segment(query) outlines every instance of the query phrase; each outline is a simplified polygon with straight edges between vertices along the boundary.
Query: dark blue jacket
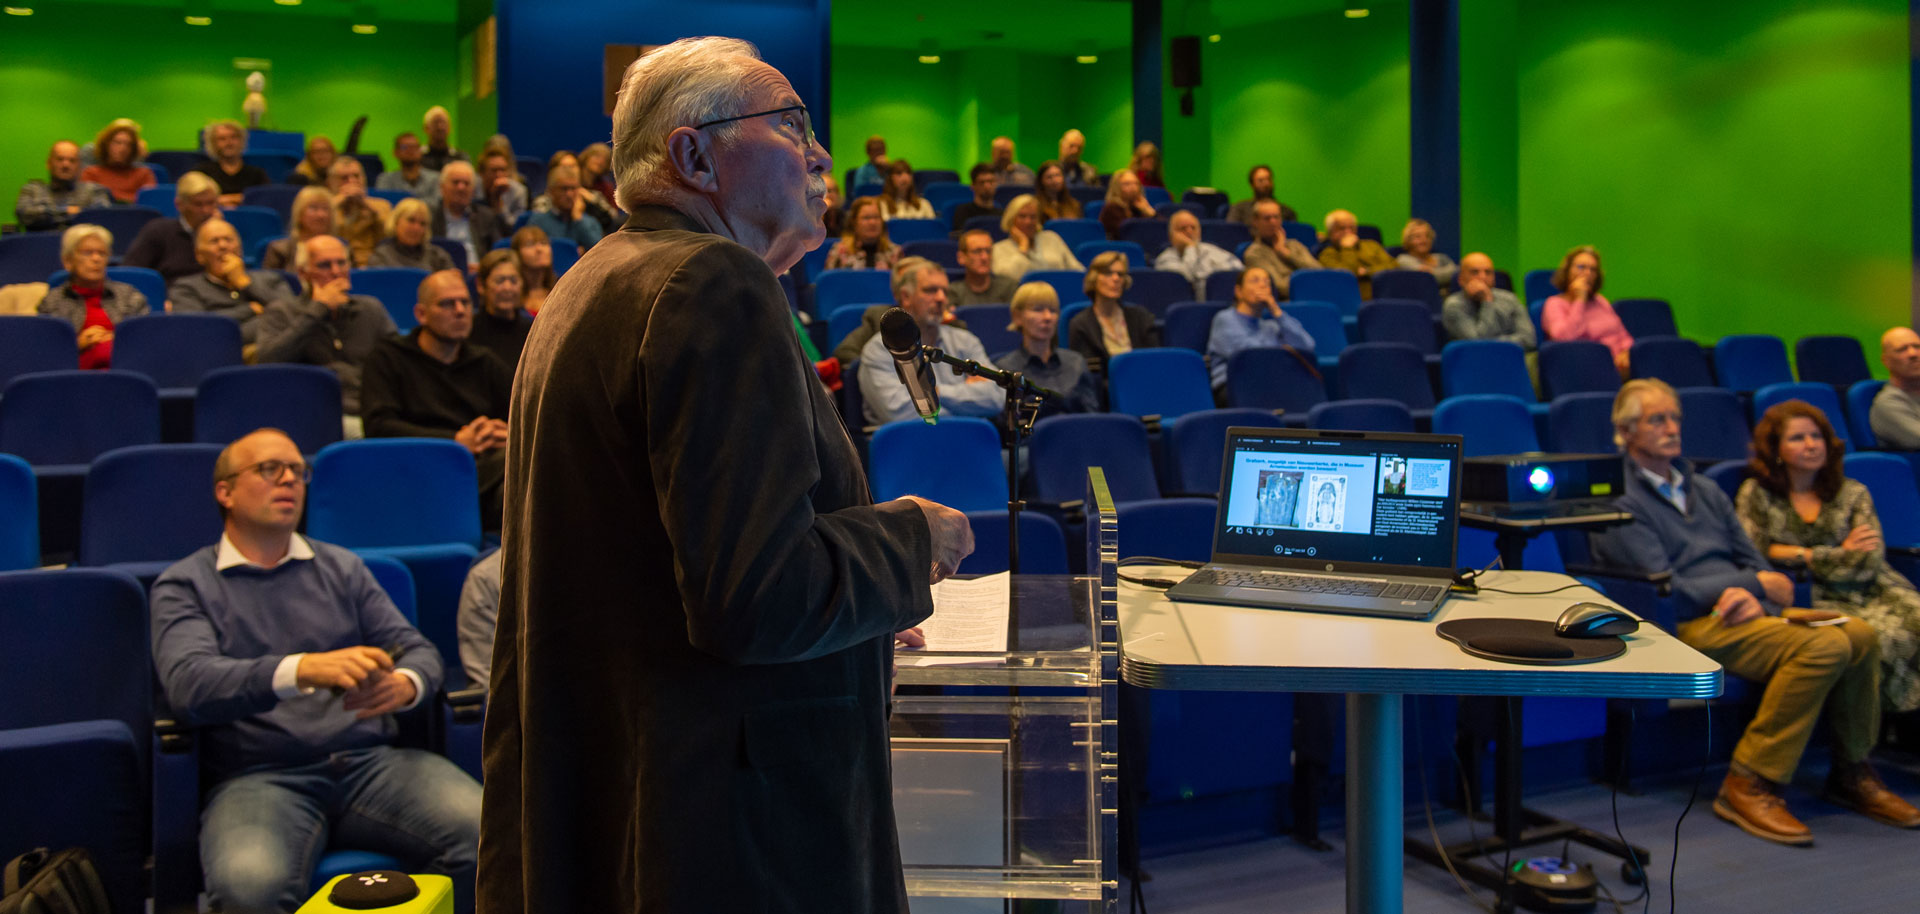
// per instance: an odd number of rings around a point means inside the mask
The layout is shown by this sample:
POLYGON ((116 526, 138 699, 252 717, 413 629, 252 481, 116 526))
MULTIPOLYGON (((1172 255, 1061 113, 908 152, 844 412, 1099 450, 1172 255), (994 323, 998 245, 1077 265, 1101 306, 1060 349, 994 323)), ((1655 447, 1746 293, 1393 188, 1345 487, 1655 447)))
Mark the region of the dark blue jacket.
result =
POLYGON ((1684 474, 1688 509, 1684 514, 1650 484, 1630 457, 1625 464, 1625 491, 1617 501, 1621 509, 1634 515, 1635 523, 1598 533, 1591 538, 1595 557, 1609 564, 1646 571, 1672 570, 1677 621, 1685 621, 1710 611, 1726 587, 1743 587, 1759 598, 1770 614, 1777 614, 1782 608, 1769 602, 1756 574, 1770 566, 1740 525, 1732 502, 1713 480, 1697 475, 1685 460, 1675 462, 1684 474))

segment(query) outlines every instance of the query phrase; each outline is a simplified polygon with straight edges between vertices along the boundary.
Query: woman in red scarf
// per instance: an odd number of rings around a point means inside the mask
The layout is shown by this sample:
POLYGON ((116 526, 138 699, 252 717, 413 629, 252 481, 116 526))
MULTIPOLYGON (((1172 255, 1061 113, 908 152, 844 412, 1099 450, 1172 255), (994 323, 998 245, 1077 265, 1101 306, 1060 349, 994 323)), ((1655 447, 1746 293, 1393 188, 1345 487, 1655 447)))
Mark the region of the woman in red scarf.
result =
POLYGON ((149 304, 141 293, 128 284, 107 280, 106 271, 111 255, 112 235, 105 228, 91 224, 80 224, 67 229, 62 238, 61 259, 69 274, 67 281, 50 291, 39 307, 39 313, 68 321, 75 328, 78 351, 78 367, 82 369, 104 369, 110 366, 114 326, 128 318, 149 313, 149 304))

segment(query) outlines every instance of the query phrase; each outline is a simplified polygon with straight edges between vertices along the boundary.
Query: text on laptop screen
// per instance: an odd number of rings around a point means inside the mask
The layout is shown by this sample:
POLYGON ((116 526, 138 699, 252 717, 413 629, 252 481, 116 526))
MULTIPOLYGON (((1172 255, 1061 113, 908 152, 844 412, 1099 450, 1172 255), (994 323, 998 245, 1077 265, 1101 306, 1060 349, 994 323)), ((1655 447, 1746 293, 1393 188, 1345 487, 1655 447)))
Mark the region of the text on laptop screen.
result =
POLYGON ((1312 437, 1313 433, 1275 432, 1257 435, 1242 434, 1229 440, 1215 554, 1255 557, 1451 568, 1454 559, 1459 448, 1455 440, 1426 441, 1312 437))

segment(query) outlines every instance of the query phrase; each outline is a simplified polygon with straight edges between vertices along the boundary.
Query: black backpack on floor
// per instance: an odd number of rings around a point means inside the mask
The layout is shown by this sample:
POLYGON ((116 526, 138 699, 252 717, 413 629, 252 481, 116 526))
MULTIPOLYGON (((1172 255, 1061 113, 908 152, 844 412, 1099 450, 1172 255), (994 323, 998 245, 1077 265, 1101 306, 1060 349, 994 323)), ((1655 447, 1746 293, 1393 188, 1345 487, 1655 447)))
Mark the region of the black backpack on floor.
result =
POLYGON ((106 892, 88 852, 82 848, 70 848, 56 853, 44 848, 38 848, 7 862, 0 884, 0 914, 112 914, 106 892))

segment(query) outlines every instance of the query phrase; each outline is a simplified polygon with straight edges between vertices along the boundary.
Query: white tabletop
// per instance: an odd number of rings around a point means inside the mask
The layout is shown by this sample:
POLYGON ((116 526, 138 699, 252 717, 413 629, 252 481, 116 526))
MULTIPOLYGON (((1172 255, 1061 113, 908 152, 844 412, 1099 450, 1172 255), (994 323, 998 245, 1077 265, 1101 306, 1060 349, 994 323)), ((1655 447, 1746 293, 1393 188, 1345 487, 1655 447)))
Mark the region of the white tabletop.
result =
MULTIPOLYGON (((1571 604, 1584 601, 1611 602, 1585 585, 1543 596, 1452 595, 1430 620, 1421 621, 1173 602, 1160 590, 1121 581, 1118 596, 1124 682, 1159 689, 1499 695, 1569 695, 1638 698, 1711 698, 1722 693, 1721 666, 1649 623, 1629 637, 1625 654, 1599 662, 1564 666, 1528 666, 1472 657, 1434 631, 1439 623, 1454 619, 1491 617, 1554 620, 1571 604)), ((1480 586, 1517 591, 1543 591, 1578 582, 1562 574, 1498 570, 1481 575, 1480 586)), ((1182 577, 1183 569, 1129 566, 1130 576, 1182 577)))

